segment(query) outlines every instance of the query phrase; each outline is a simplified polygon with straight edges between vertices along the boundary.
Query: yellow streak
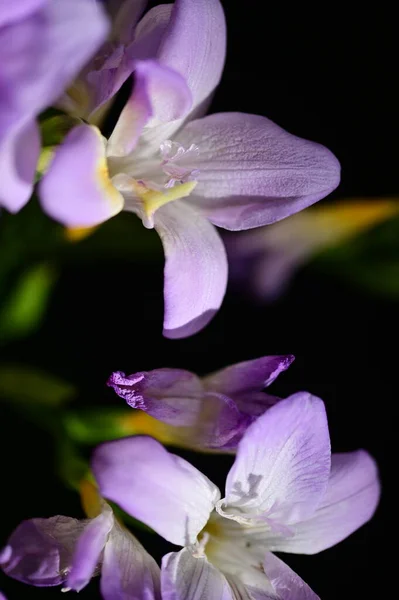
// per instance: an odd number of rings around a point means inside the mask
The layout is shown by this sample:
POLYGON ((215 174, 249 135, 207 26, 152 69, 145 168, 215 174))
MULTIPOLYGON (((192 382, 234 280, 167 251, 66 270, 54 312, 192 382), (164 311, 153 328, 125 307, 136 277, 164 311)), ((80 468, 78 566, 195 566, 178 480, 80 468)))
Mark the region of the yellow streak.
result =
POLYGON ((119 424, 123 432, 127 435, 148 435, 155 438, 162 443, 174 445, 179 444, 179 428, 174 427, 157 420, 146 413, 142 411, 137 410, 128 415, 121 418, 119 424))
POLYGON ((101 513, 101 497, 95 484, 87 479, 82 479, 80 483, 80 491, 81 503, 84 510, 86 514, 89 518, 94 518, 101 513))
POLYGON ((91 235, 97 228, 97 226, 90 227, 73 227, 65 228, 64 233, 66 239, 71 242, 77 242, 91 235))
POLYGON ((149 189, 142 184, 135 182, 134 186, 134 190, 137 195, 142 201, 145 213, 149 219, 154 214, 157 209, 170 202, 189 196, 196 186, 198 181, 193 181, 177 185, 165 192, 156 191, 149 189))

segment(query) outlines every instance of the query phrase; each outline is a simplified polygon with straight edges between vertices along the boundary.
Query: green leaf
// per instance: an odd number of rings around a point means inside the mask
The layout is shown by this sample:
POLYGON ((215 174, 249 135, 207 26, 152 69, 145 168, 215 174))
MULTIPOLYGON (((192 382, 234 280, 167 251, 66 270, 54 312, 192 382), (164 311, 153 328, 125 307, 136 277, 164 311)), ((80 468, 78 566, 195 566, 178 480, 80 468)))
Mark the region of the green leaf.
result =
POLYGON ((74 386, 54 376, 31 367, 9 364, 2 364, 0 367, 0 396, 6 400, 20 404, 35 405, 39 405, 49 407, 58 407, 63 405, 70 401, 77 394, 74 386))
POLYGON ((37 329, 43 320, 56 279, 56 271, 48 264, 43 263, 33 267, 27 271, 22 273, 9 293, 3 305, 0 310, 0 342, 7 341, 27 335, 37 329))

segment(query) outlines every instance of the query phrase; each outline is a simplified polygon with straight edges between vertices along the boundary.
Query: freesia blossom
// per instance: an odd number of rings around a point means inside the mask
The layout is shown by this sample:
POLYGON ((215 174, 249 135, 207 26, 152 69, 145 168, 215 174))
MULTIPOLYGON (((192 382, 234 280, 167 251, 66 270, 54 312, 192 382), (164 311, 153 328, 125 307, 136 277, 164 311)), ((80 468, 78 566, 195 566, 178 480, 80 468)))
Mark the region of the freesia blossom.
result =
POLYGON ((217 487, 194 467, 180 457, 169 453, 156 441, 148 437, 132 437, 104 444, 95 450, 92 466, 102 495, 118 504, 127 512, 148 525, 170 542, 183 547, 182 551, 169 553, 162 561, 161 588, 163 600, 240 600, 245 597, 251 600, 309 600, 318 598, 305 583, 272 552, 317 553, 341 541, 371 518, 378 502, 379 486, 376 466, 372 458, 364 451, 331 455, 327 421, 323 401, 307 393, 299 393, 276 404, 250 426, 239 444, 236 459, 227 477, 225 495, 223 500, 217 487))
POLYGON ((99 5, 90 0, 16 0, 1 4, 0 13, 0 166, 2 180, 0 196, 0 205, 13 212, 20 210, 30 198, 33 188, 33 182, 40 151, 40 136, 36 118, 44 109, 54 103, 87 61, 99 47, 106 35, 108 27, 107 20, 99 5))
MULTIPOLYGON (((178 369, 159 369, 147 372, 140 372, 127 376, 121 372, 114 372, 108 380, 108 385, 133 408, 139 409, 169 426, 167 430, 169 434, 168 442, 203 449, 209 448, 228 450, 235 449, 244 432, 253 421, 280 399, 262 391, 277 378, 279 374, 287 369, 294 359, 290 354, 285 356, 269 356, 236 364, 201 378, 190 372, 178 369)), ((151 420, 148 425, 151 435, 151 420)))
POLYGON ((154 8, 134 27, 128 28, 133 43, 124 42, 120 51, 121 63, 112 52, 110 62, 101 58, 97 81, 108 82, 105 88, 115 90, 128 71, 134 71, 134 88, 109 139, 105 140, 94 125, 84 124, 72 130, 66 137, 40 184, 41 203, 48 214, 69 227, 89 227, 105 221, 122 210, 134 212, 147 228, 155 228, 160 236, 166 256, 164 292, 165 309, 164 336, 174 338, 191 335, 206 325, 221 305, 227 282, 227 261, 224 246, 214 225, 232 230, 250 229, 274 222, 298 211, 328 195, 339 184, 340 170, 337 159, 324 147, 289 134, 263 116, 238 113, 223 113, 201 118, 221 75, 224 63, 226 37, 224 15, 219 0, 178 0, 173 4, 154 8))
MULTIPOLYGON (((117 521, 110 506, 105 501, 96 499, 95 503, 90 499, 92 519, 78 520, 63 516, 57 516, 45 519, 35 518, 22 522, 11 535, 5 547, 0 554, 0 566, 6 574, 22 582, 38 587, 64 585, 64 591, 71 590, 79 591, 86 586, 92 577, 101 571, 100 587, 102 596, 105 600, 114 600, 118 598, 131 598, 137 600, 160 600, 159 567, 134 536, 117 521)), ((93 495, 89 483, 88 495, 93 495)))
POLYGON ((314 257, 328 248, 347 241, 399 213, 399 200, 395 198, 353 198, 331 203, 321 203, 278 223, 257 230, 226 235, 225 240, 233 281, 241 284, 261 300, 273 300, 285 291, 296 271, 314 257))

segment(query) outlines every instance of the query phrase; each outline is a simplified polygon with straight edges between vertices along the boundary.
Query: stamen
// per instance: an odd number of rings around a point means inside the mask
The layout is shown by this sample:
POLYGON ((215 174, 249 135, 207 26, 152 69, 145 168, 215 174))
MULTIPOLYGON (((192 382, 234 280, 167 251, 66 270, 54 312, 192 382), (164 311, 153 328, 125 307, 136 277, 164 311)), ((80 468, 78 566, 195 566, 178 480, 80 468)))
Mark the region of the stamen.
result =
POLYGON ((165 140, 160 146, 161 155, 163 160, 161 164, 164 172, 169 178, 168 182, 164 185, 168 189, 172 188, 178 183, 186 183, 192 181, 196 181, 200 172, 194 165, 195 160, 199 155, 199 147, 192 143, 188 150, 178 143, 170 140, 165 140))
POLYGON ((210 534, 206 532, 204 532, 200 540, 196 543, 195 548, 195 549, 192 554, 194 558, 204 558, 205 556, 205 549, 208 542, 210 538, 210 534))

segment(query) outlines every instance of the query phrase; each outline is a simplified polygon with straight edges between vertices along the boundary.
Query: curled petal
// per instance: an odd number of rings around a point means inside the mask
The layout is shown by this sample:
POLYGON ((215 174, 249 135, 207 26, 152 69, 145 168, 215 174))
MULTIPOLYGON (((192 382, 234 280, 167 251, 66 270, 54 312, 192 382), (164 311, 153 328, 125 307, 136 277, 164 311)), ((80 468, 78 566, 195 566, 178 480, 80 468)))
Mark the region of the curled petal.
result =
POLYGON ((147 437, 133 437, 106 443, 95 450, 92 463, 92 468, 99 486, 101 495, 116 503, 126 512, 145 523, 170 542, 180 545, 192 544, 208 520, 209 515, 220 496, 219 490, 203 475, 183 459, 167 452, 157 441, 147 437))
POLYGON ((116 522, 110 534, 104 550, 101 573, 101 593, 104 600, 160 600, 160 569, 153 559, 130 532, 116 522))
POLYGON ((73 557, 70 571, 67 578, 67 587, 78 592, 87 585, 94 573, 105 545, 107 541, 108 535, 113 527, 114 521, 112 510, 109 506, 105 505, 102 513, 90 521, 85 528, 78 540, 73 557))
POLYGON ((170 553, 163 557, 161 576, 162 596, 163 600, 198 600, 235 600, 224 576, 209 562, 205 556, 199 556, 197 557, 193 555, 194 550, 187 548, 183 548, 180 552, 170 553))
POLYGON ((0 564, 4 572, 11 577, 28 584, 36 586, 53 586, 62 584, 66 578, 67 570, 70 564, 75 545, 87 522, 61 516, 57 516, 46 519, 32 519, 21 523, 11 535, 4 550, 0 553, 0 564))
POLYGON ((192 101, 190 91, 183 77, 178 73, 151 60, 137 61, 135 71, 135 83, 134 90, 123 110, 108 143, 107 150, 108 156, 124 156, 133 150, 144 127, 150 119, 154 119, 158 124, 175 120, 186 114, 190 108, 192 101))
POLYGON ((239 444, 235 462, 227 477, 225 506, 235 514, 235 509, 252 518, 265 519, 270 525, 283 526, 303 520, 312 515, 320 504, 326 491, 330 470, 330 442, 324 405, 321 400, 302 391, 276 404, 250 426, 239 444))
POLYGON ((227 261, 224 246, 215 228, 204 218, 199 215, 185 202, 177 201, 160 208, 155 214, 155 227, 161 238, 166 257, 164 288, 165 313, 164 322, 164 336, 171 338, 186 337, 195 333, 204 327, 210 321, 221 305, 225 292, 227 281, 227 261))
POLYGON ((323 146, 291 135, 265 117, 239 113, 220 113, 191 122, 177 135, 176 140, 187 148, 193 142, 199 147, 200 153, 197 159, 197 167, 200 172, 195 193, 195 203, 214 224, 232 230, 248 229, 272 223, 297 212, 326 196, 336 188, 340 179, 340 166, 333 154, 323 146))
POLYGON ((103 139, 98 129, 94 126, 82 125, 73 129, 66 137, 63 143, 57 150, 48 170, 40 182, 39 193, 43 209, 52 217, 69 227, 92 226, 100 223, 110 218, 122 210, 124 203, 123 195, 114 187, 109 178, 103 139))

